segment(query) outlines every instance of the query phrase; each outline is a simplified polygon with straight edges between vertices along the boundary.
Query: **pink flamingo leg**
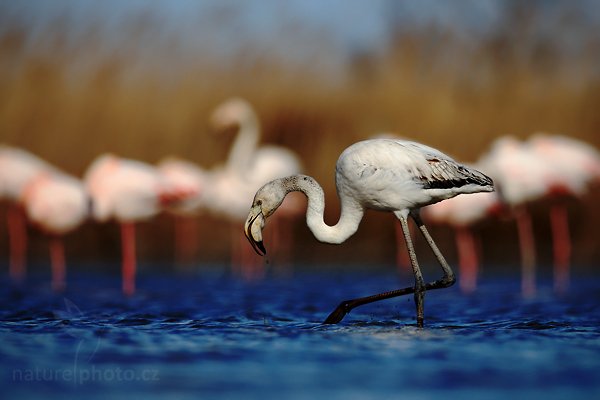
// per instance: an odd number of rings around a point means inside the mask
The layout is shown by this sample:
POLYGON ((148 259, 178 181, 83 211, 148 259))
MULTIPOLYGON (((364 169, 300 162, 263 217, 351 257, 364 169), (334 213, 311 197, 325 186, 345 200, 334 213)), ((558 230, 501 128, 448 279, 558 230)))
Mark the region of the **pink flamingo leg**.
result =
POLYGON ((20 283, 25 279, 26 271, 27 228, 26 227, 25 217, 21 208, 17 206, 11 205, 7 211, 7 220, 9 236, 10 260, 9 272, 11 279, 15 282, 20 283))
POLYGON ((456 241, 459 259, 460 280, 459 281, 460 287, 463 292, 472 292, 476 289, 477 283, 477 277, 479 266, 479 258, 477 252, 476 244, 471 230, 466 227, 461 227, 456 229, 456 241))
POLYGON ((54 235, 50 240, 49 244, 52 274, 52 289, 57 292, 62 292, 66 286, 66 272, 65 261, 64 244, 62 238, 54 235))
POLYGON ((516 210, 515 215, 517 225, 521 255, 522 271, 522 292, 525 297, 530 297, 534 296, 536 291, 535 250, 535 242, 533 233, 531 217, 524 207, 516 210))
POLYGON ((553 239, 554 261, 554 288, 557 293, 565 293, 568 289, 570 277, 569 275, 571 251, 571 245, 567 209, 562 205, 553 205, 550 211, 550 217, 553 239))
POLYGON ((122 247, 122 289, 124 294, 129 296, 135 293, 136 260, 135 226, 134 222, 123 222, 121 225, 122 247))

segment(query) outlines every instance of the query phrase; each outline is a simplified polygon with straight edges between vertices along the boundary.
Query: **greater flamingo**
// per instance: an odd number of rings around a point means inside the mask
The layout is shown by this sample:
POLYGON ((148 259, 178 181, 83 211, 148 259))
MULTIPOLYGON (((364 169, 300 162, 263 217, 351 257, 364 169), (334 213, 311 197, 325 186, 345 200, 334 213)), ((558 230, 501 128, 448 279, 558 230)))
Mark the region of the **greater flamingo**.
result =
POLYGON ((63 236, 81 225, 88 216, 88 198, 81 181, 63 173, 51 173, 44 171, 30 181, 23 192, 23 203, 28 219, 36 226, 49 236, 50 257, 52 272, 52 288, 56 291, 63 291, 66 285, 66 274, 63 236))
POLYGON ((536 156, 520 141, 510 136, 504 136, 499 138, 493 143, 489 152, 482 157, 479 163, 482 169, 495 180, 501 200, 511 208, 516 221, 518 233, 521 258, 522 280, 522 292, 525 297, 533 297, 536 292, 536 259, 535 242, 531 217, 527 207, 528 203, 544 198, 548 192, 548 183, 550 179, 551 170, 547 162, 536 156))
POLYGON ((197 217, 203 209, 202 192, 206 185, 208 173, 197 165, 189 161, 174 156, 170 156, 160 161, 157 166, 159 172, 163 178, 167 186, 176 190, 184 189, 190 193, 190 196, 186 199, 170 206, 167 210, 174 218, 175 239, 174 243, 175 255, 176 260, 181 264, 188 264, 195 259, 198 251, 199 235, 197 217))
POLYGON ((104 222, 112 218, 118 221, 121 227, 122 249, 122 267, 123 289, 124 294, 131 295, 135 292, 136 258, 135 233, 135 222, 152 218, 171 204, 184 200, 192 194, 186 190, 174 190, 164 183, 156 168, 140 161, 124 159, 111 154, 106 154, 98 157, 89 167, 84 178, 85 184, 92 201, 92 214, 97 221, 104 222))
POLYGON ((461 290, 468 293, 476 290, 480 259, 479 244, 471 226, 489 216, 501 207, 495 192, 482 192, 472 194, 468 196, 458 196, 423 208, 423 217, 428 221, 440 224, 446 224, 454 228, 460 278, 459 283, 461 290))
POLYGON ((525 144, 532 153, 546 162, 550 169, 548 188, 549 196, 554 200, 551 205, 550 218, 553 241, 554 279, 554 288, 556 292, 563 293, 568 290, 570 278, 571 243, 567 211, 565 205, 561 200, 562 196, 569 195, 577 198, 583 196, 591 183, 600 179, 600 153, 590 145, 574 139, 559 135, 536 133, 525 144))
MULTIPOLYGON (((260 125, 258 117, 249 102, 237 96, 222 103, 211 115, 211 123, 216 130, 222 132, 236 127, 237 134, 225 164, 221 167, 215 169, 211 175, 211 190, 206 196, 209 200, 206 206, 214 209, 219 213, 227 217, 233 222, 232 241, 233 265, 239 264, 242 268, 251 271, 250 275, 256 275, 257 266, 248 252, 239 231, 239 224, 244 222, 247 210, 257 189, 265 183, 277 178, 300 173, 301 163, 298 156, 287 148, 273 145, 259 145, 260 137, 260 125)), ((289 221, 301 212, 298 202, 292 200, 285 203, 285 212, 280 214, 283 221, 276 224, 284 226, 277 230, 275 252, 278 259, 290 256, 292 237, 289 221)))
POLYGON ((423 327, 424 311, 423 303, 426 290, 450 287, 455 281, 454 274, 428 232, 419 215, 419 208, 463 193, 488 192, 494 190, 492 180, 480 172, 462 165, 435 149, 415 142, 387 139, 373 139, 355 143, 342 152, 336 164, 336 185, 341 204, 341 215, 336 225, 328 226, 324 221, 324 192, 314 178, 304 175, 296 175, 271 181, 259 189, 256 194, 245 224, 245 233, 252 246, 260 256, 266 253, 262 238, 262 231, 266 219, 276 211, 288 193, 298 191, 304 193, 308 199, 306 223, 317 240, 325 243, 340 244, 356 232, 366 209, 370 209, 391 212, 400 220, 409 252, 415 280, 415 286, 342 302, 326 319, 325 323, 339 323, 349 311, 358 306, 414 292, 418 327, 423 327), (408 215, 414 220, 442 267, 444 276, 440 279, 426 284, 421 273, 408 229, 408 215))
POLYGON ((43 171, 49 171, 53 169, 49 164, 36 156, 22 149, 0 144, 0 199, 7 200, 7 222, 9 241, 9 273, 12 280, 17 283, 21 282, 25 279, 26 267, 27 231, 26 220, 21 202, 24 189, 33 178, 43 171))

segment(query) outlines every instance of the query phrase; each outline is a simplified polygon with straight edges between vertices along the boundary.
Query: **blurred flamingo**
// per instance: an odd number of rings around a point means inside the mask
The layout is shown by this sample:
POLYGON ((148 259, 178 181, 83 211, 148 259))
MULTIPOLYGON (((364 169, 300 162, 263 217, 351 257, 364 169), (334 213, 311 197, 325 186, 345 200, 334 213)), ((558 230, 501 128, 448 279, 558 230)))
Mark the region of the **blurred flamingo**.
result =
MULTIPOLYGON (((232 220, 233 265, 240 265, 246 276, 259 276, 263 273, 255 258, 249 251, 239 228, 243 223, 255 192, 265 183, 274 179, 299 173, 301 169, 301 163, 298 156, 290 150, 281 146, 267 145, 259 146, 260 136, 260 126, 258 118, 253 108, 246 100, 237 97, 227 100, 214 110, 211 116, 211 122, 217 131, 226 131, 237 127, 237 135, 231 148, 225 165, 212 171, 210 179, 212 183, 206 194, 208 207, 232 220)), ((287 222, 280 226, 280 220, 274 220, 274 252, 283 265, 287 264, 291 250, 293 224, 287 223, 289 219, 299 216, 302 212, 302 202, 291 197, 285 204, 281 219, 287 222)))
MULTIPOLYGON (((501 206, 495 192, 482 192, 471 194, 467 196, 459 195, 445 201, 433 204, 423 208, 423 214, 424 218, 434 223, 450 225, 454 228, 460 276, 459 284, 462 291, 468 293, 476 290, 479 267, 481 258, 479 249, 480 245, 471 227, 478 222, 494 214, 501 206)), ((476 170, 481 168, 473 166, 476 170)))
POLYGON ((147 220, 155 216, 164 209, 195 194, 190 191, 174 189, 165 184, 156 168, 140 161, 124 159, 111 154, 105 154, 97 158, 89 167, 84 177, 85 185, 92 199, 92 214, 97 221, 104 222, 113 218, 120 224, 122 243, 122 264, 123 292, 127 295, 132 295, 135 291, 136 259, 135 234, 135 222, 147 220))
POLYGON ((517 225, 521 258, 522 278, 522 292, 524 296, 530 297, 536 294, 536 259, 535 242, 531 217, 527 207, 528 203, 544 198, 548 193, 550 178, 552 172, 547 162, 534 154, 520 141, 513 137, 503 136, 493 143, 489 152, 483 156, 479 164, 483 171, 492 177, 497 186, 500 199, 509 206, 516 220, 517 225))
POLYGON ((593 147, 580 141, 560 135, 553 135, 537 133, 527 141, 528 150, 548 164, 551 172, 548 177, 548 194, 553 200, 550 212, 550 219, 553 239, 554 263, 554 287, 556 292, 563 293, 568 290, 570 278, 570 262, 572 245, 569 230, 568 215, 566 207, 561 198, 565 196, 570 196, 578 198, 584 195, 592 182, 600 180, 600 153, 593 147))
POLYGON ((63 236, 81 225, 88 215, 88 198, 81 181, 63 173, 43 171, 29 182, 23 192, 23 203, 27 216, 31 222, 50 237, 50 255, 52 271, 52 288, 56 291, 64 291, 66 274, 63 236))
POLYGON ((0 145, 0 199, 7 201, 7 222, 9 241, 9 273, 12 280, 17 283, 24 280, 26 271, 27 228, 25 214, 21 203, 24 189, 32 179, 43 171, 50 171, 54 168, 38 157, 22 149, 4 145, 0 145))
POLYGON ((197 221, 197 217, 201 212, 203 208, 201 193, 206 186, 207 176, 207 172, 197 165, 189 161, 173 156, 162 159, 157 165, 158 171, 164 180, 167 186, 176 190, 179 188, 187 191, 192 194, 186 199, 170 206, 167 211, 174 216, 175 241, 174 241, 175 257, 179 264, 186 265, 195 260, 198 250, 199 238, 199 229, 197 221))

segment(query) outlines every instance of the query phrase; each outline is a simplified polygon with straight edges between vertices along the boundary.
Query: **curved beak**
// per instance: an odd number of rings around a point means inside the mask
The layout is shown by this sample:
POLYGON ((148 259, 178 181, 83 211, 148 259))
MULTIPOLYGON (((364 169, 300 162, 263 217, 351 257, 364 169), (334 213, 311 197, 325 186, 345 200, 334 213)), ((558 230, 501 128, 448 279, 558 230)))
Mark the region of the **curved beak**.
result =
POLYGON ((265 219, 261 209, 259 205, 252 207, 250 211, 244 227, 245 233, 246 236, 256 253, 262 256, 266 255, 266 250, 263 243, 262 238, 262 230, 265 223, 265 219))

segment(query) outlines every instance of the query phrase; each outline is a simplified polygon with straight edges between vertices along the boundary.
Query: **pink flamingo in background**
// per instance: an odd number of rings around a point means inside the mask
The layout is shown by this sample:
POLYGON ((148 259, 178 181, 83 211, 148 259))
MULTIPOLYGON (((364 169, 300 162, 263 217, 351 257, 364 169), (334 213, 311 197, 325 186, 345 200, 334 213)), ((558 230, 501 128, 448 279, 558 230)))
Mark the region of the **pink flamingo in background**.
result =
POLYGON ((516 220, 520 247, 522 272, 522 291, 524 296, 531 297, 536 293, 536 265, 535 242, 530 214, 527 208, 527 203, 544 198, 548 194, 551 170, 547 162, 534 154, 520 141, 510 136, 505 136, 496 140, 489 151, 480 162, 481 169, 493 178, 498 190, 501 200, 510 207, 516 220))
POLYGON ((44 171, 51 171, 53 168, 43 160, 25 150, 0 144, 0 199, 6 200, 8 204, 7 215, 7 221, 9 240, 9 272, 11 279, 15 282, 21 282, 25 279, 26 269, 27 231, 26 219, 21 202, 23 196, 23 192, 28 183, 36 176, 44 171))
MULTIPOLYGON (((246 275, 261 275, 256 272, 256 257, 249 250, 239 228, 244 222, 255 193, 263 184, 274 179, 299 173, 302 169, 299 157, 289 149, 280 146, 268 145, 259 146, 260 136, 260 125, 256 113, 248 102, 240 98, 231 98, 220 105, 211 115, 211 124, 219 131, 224 131, 236 126, 238 132, 230 151, 226 162, 222 167, 213 169, 210 177, 211 185, 207 186, 206 203, 208 208, 230 219, 233 223, 233 264, 240 264, 246 275)), ((284 257, 289 258, 292 240, 292 224, 285 223, 282 228, 277 220, 272 230, 276 239, 274 254, 280 259, 284 257)), ((301 202, 291 198, 285 203, 282 221, 302 215, 303 210, 301 202)))
POLYGON ((50 255, 52 271, 52 288, 56 291, 64 290, 66 283, 66 274, 63 236, 81 225, 88 216, 88 198, 81 181, 65 174, 59 173, 52 173, 44 171, 31 180, 23 192, 23 203, 27 216, 32 223, 50 236, 50 255))
POLYGON ((586 193, 591 182, 600 180, 600 153, 590 145, 568 137, 557 135, 551 135, 538 133, 532 136, 527 143, 528 149, 535 155, 546 162, 550 168, 548 187, 549 195, 555 199, 551 206, 550 217, 553 241, 554 263, 554 287, 556 292, 563 293, 568 290, 570 278, 571 239, 569 231, 568 214, 564 203, 560 201, 560 197, 567 195, 575 197, 581 197, 586 193))
POLYGON ((182 264, 186 264, 195 259, 198 251, 199 235, 198 231, 197 216, 201 213, 203 204, 201 194, 202 190, 206 186, 207 174, 202 168, 191 162, 175 157, 167 157, 158 163, 157 167, 160 174, 168 187, 178 190, 182 189, 192 194, 188 198, 169 207, 167 211, 174 216, 175 240, 174 244, 176 260, 182 264))
POLYGON ((182 201, 194 194, 184 190, 174 190, 164 183, 156 168, 139 161, 120 158, 110 154, 106 154, 97 158, 90 166, 85 175, 84 181, 93 203, 92 211, 94 218, 101 223, 113 218, 119 222, 121 228, 122 248, 122 266, 123 292, 127 295, 132 295, 135 291, 136 259, 135 234, 135 222, 147 220, 155 216, 165 208, 172 204, 182 201))
POLYGON ((423 216, 431 222, 450 225, 454 228, 460 276, 459 284, 462 292, 473 292, 477 286, 477 277, 481 258, 477 239, 473 234, 471 226, 495 213, 500 208, 500 203, 495 192, 481 192, 466 196, 460 195, 442 202, 436 203, 423 208, 423 216))

